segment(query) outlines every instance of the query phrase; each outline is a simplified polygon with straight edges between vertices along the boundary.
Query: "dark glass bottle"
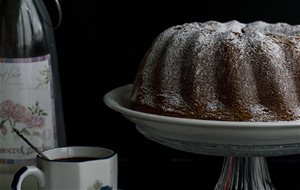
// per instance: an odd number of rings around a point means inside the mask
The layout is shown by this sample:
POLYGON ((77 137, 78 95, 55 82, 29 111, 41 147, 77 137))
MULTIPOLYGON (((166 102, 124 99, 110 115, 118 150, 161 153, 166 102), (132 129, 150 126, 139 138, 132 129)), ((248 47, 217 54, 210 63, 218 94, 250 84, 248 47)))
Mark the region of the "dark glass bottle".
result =
POLYGON ((22 165, 34 164, 35 152, 13 133, 12 129, 15 127, 19 130, 36 146, 42 150, 65 145, 65 135, 63 115, 58 72, 57 57, 52 24, 46 8, 42 0, 0 0, 0 189, 10 189, 9 185, 12 175, 22 165))

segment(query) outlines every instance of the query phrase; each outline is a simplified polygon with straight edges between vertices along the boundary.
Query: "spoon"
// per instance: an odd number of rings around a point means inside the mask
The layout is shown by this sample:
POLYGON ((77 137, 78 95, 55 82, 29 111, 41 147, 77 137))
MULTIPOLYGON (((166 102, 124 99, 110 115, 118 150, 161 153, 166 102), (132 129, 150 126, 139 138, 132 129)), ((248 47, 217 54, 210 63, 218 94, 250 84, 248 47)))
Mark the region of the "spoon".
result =
POLYGON ((50 160, 49 158, 36 147, 18 130, 19 129, 13 128, 14 132, 26 142, 29 146, 43 158, 46 160, 50 160))

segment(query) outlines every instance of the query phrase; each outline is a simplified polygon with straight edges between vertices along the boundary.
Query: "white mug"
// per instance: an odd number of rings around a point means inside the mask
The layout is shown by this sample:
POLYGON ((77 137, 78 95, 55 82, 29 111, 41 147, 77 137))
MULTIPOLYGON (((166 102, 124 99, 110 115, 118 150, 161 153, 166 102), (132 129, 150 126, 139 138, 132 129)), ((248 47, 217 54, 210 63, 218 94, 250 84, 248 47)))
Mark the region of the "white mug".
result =
POLYGON ((117 154, 113 151, 109 149, 98 147, 90 147, 79 146, 75 147, 66 147, 50 149, 43 152, 50 160, 43 159, 39 156, 36 157, 37 166, 23 166, 15 175, 12 184, 11 183, 12 190, 21 190, 21 186, 23 179, 27 176, 32 175, 37 179, 39 188, 41 190, 117 190, 117 179, 118 165, 117 154))

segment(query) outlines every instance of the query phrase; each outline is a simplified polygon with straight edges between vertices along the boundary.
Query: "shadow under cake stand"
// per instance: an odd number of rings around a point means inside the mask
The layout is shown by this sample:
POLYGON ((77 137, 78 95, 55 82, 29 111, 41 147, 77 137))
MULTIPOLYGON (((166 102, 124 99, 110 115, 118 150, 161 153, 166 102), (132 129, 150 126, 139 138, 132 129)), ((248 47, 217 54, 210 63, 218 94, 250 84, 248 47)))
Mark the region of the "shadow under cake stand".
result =
POLYGON ((104 102, 112 109, 120 113, 135 124, 138 131, 146 137, 163 145, 180 150, 190 152, 207 155, 224 156, 224 161, 220 177, 215 187, 215 190, 236 190, 240 189, 247 190, 275 190, 269 174, 265 157, 272 156, 278 156, 300 154, 300 121, 282 122, 239 122, 187 119, 163 116, 139 112, 132 109, 130 105, 130 97, 132 89, 132 84, 111 90, 104 97, 104 102))

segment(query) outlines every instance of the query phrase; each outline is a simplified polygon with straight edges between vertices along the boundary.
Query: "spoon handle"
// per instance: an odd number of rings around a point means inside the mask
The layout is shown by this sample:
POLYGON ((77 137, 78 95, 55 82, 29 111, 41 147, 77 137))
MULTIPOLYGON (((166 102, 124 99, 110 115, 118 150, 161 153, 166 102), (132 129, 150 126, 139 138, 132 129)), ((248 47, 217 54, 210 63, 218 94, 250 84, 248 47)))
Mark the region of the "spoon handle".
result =
POLYGON ((38 149, 38 148, 33 145, 19 130, 15 128, 13 128, 14 132, 26 142, 31 148, 35 151, 43 158, 47 160, 50 160, 46 155, 39 150, 38 149))

